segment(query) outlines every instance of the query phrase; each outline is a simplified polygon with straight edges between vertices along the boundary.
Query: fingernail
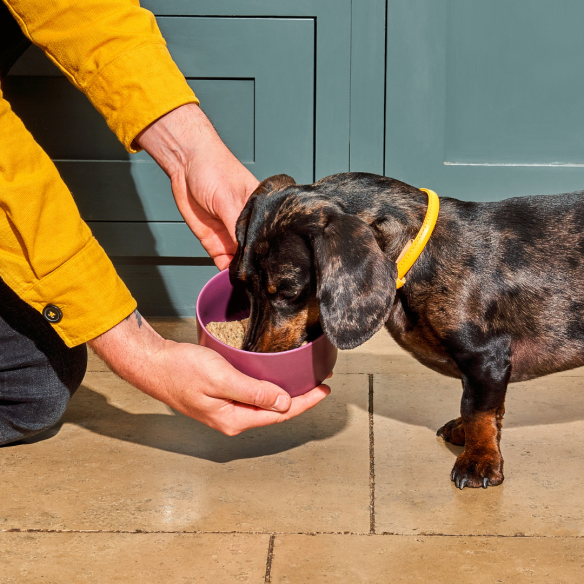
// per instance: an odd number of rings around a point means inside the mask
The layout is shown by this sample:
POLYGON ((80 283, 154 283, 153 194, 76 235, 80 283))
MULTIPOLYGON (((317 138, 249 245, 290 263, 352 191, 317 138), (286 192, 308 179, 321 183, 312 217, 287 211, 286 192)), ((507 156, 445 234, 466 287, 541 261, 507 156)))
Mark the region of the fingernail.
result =
POLYGON ((287 411, 288 407, 288 403, 289 399, 285 396, 284 395, 280 395, 277 399, 274 405, 273 404, 272 410, 279 412, 282 412, 287 411))

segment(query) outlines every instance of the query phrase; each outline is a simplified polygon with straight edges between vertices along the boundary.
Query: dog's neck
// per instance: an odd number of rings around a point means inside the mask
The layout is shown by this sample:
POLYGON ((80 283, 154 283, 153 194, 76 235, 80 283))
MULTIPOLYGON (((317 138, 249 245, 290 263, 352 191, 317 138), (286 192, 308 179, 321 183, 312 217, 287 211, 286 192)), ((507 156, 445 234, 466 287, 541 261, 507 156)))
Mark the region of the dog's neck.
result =
POLYGON ((411 187, 411 192, 404 193, 402 189, 398 192, 388 191, 382 199, 377 201, 375 205, 356 210, 355 214, 367 223, 373 231, 376 241, 384 253, 395 262, 409 240, 414 239, 422 225, 428 207, 427 194, 411 187))

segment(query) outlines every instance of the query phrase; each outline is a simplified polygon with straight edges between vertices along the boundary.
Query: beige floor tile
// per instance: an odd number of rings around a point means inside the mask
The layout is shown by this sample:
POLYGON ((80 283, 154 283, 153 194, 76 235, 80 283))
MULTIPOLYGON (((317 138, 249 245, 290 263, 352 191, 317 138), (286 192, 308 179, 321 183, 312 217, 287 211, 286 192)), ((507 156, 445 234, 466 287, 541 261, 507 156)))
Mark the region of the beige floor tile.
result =
POLYGON ((584 378, 551 376, 528 382, 511 385, 508 393, 502 443, 506 479, 502 486, 458 491, 448 477, 456 457, 463 449, 446 443, 434 433, 443 424, 458 414, 461 393, 460 382, 437 375, 416 375, 376 376, 374 386, 374 408, 376 519, 377 532, 403 533, 486 534, 512 535, 517 534, 564 536, 584 535, 584 497, 582 490, 584 479, 584 378))
POLYGON ((129 386, 111 373, 90 373, 70 404, 58 433, 48 440, 0 449, 0 502, 0 529, 16 528, 118 530, 286 531, 299 532, 369 531, 368 377, 364 375, 337 375, 331 380, 332 394, 316 408, 285 424, 255 430, 230 438, 174 411, 129 386))
POLYGON ((439 583, 450 584, 454 582, 533 584, 575 584, 584 581, 584 539, 443 537, 428 537, 333 535, 304 536, 300 535, 276 536, 271 570, 271 584, 293 584, 330 582, 336 584, 439 583))
POLYGON ((122 534, 100 533, 83 534, 77 533, 0 533, 1 580, 2 584, 62 584, 101 583, 105 584, 196 583, 231 584, 235 582, 264 583, 269 540, 269 535, 231 534, 122 534))
POLYGON ((386 329, 382 328, 379 332, 374 335, 371 339, 355 349, 340 351, 335 368, 335 373, 367 373, 380 374, 411 373, 432 374, 430 370, 422 365, 397 345, 386 329))

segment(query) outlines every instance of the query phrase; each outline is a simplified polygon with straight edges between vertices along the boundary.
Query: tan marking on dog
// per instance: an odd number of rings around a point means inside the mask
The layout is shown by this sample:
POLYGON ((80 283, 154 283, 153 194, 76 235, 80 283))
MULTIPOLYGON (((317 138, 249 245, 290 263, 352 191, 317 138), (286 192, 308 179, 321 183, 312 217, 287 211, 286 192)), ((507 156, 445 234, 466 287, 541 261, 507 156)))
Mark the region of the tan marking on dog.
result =
POLYGON ((255 350, 259 352, 279 352, 293 349, 299 347, 306 338, 306 334, 307 330, 316 325, 319 319, 319 315, 318 302, 312 301, 306 306, 304 310, 292 318, 287 320, 285 325, 279 325, 273 322, 268 322, 259 340, 256 344, 255 350))
POLYGON ((500 450, 500 441, 503 417, 505 409, 503 405, 498 408, 485 412, 476 412, 468 419, 463 419, 465 443, 465 451, 458 457, 454 467, 454 472, 460 476, 465 476, 467 480, 466 486, 475 488, 482 487, 484 479, 488 478, 488 484, 493 486, 501 484, 504 480, 503 471, 503 460, 500 450))

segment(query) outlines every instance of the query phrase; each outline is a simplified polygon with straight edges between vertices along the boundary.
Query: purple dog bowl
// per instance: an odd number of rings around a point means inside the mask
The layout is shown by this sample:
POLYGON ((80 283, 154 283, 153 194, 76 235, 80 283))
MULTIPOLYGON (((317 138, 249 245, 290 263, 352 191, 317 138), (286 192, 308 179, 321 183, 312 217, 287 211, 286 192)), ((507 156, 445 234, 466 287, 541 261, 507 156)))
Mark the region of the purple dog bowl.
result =
POLYGON ((308 344, 293 350, 275 353, 263 353, 249 352, 233 348, 219 341, 208 332, 205 327, 210 322, 240 320, 249 316, 249 303, 245 290, 232 287, 227 269, 212 278, 205 286, 198 297, 196 309, 199 344, 214 350, 220 354, 234 367, 245 374, 254 378, 271 382, 283 388, 293 397, 304 394, 324 381, 335 365, 337 357, 337 348, 333 346, 324 334, 308 344))

